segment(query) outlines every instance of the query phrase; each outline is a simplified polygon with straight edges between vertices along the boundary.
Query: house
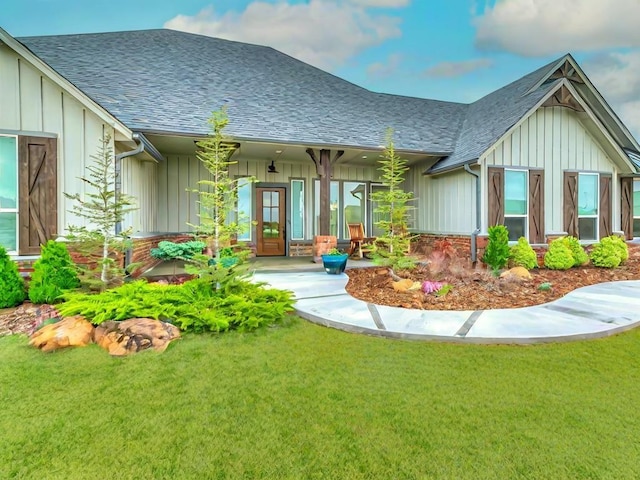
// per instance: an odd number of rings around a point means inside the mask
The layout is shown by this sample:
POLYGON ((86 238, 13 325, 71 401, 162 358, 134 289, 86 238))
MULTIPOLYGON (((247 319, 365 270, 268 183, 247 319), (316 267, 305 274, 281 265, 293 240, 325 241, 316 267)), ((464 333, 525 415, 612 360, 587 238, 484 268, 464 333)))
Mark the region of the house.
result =
POLYGON ((618 231, 629 239, 640 235, 640 201, 633 202, 639 190, 640 146, 569 54, 470 104, 374 93, 270 48, 169 30, 155 30, 18 38, 0 30, 0 240, 19 260, 38 253, 39 243, 63 233, 68 224, 78 224, 63 193, 83 192, 84 185, 78 180, 100 140, 108 132, 119 160, 121 190, 137 197, 139 209, 128 217, 140 253, 160 239, 185 234, 198 219, 195 195, 188 193, 206 173, 197 160, 195 142, 208 133, 207 118, 224 105, 231 121, 225 132, 238 144, 231 173, 237 178, 255 176, 260 183, 242 185, 237 206, 256 222, 241 239, 252 243, 257 255, 310 255, 314 236, 329 235, 348 241, 347 223, 363 222, 368 235, 376 235, 374 207, 368 194, 381 188, 378 164, 387 127, 393 127, 396 150, 409 162, 405 185, 418 199, 410 227, 427 241, 446 235, 468 248, 473 259, 477 252, 476 239, 494 224, 507 224, 513 241, 523 235, 533 244, 543 244, 555 236, 571 233, 587 243, 618 231))

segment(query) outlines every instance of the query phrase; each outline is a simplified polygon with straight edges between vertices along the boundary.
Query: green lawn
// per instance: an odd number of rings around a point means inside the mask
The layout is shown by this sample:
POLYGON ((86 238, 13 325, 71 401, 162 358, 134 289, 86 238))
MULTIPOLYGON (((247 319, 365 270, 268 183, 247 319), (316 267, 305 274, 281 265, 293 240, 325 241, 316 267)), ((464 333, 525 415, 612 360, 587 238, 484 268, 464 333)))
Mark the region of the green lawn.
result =
POLYGON ((395 341, 349 334, 294 320, 290 325, 247 334, 189 335, 171 345, 165 353, 148 352, 124 359, 113 359, 95 345, 46 355, 27 346, 25 337, 0 338, 0 478, 57 479, 206 479, 210 478, 245 479, 414 479, 429 478, 462 479, 623 479, 640 478, 640 330, 608 339, 541 346, 475 346, 395 341))

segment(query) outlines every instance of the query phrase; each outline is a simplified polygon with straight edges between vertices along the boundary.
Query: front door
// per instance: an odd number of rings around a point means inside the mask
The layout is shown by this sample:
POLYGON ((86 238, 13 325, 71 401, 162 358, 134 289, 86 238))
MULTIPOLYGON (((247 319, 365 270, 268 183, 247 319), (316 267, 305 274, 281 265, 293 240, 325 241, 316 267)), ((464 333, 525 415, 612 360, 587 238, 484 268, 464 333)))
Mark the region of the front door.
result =
POLYGON ((256 187, 257 197, 257 256, 281 256, 285 255, 285 240, 286 236, 285 223, 286 217, 285 196, 285 188, 264 188, 256 187))

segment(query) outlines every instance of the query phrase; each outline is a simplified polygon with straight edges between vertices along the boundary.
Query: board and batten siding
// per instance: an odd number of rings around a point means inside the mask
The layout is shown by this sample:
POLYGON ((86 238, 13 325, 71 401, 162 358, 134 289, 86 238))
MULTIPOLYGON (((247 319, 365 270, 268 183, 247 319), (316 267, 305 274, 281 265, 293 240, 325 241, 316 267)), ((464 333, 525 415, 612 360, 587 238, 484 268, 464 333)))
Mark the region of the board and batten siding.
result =
POLYGON ((126 215, 123 221, 122 229, 132 228, 133 232, 157 232, 157 164, 153 161, 143 161, 136 157, 127 157, 121 160, 121 184, 122 192, 134 197, 136 209, 126 215))
POLYGON ((64 193, 83 193, 84 184, 77 178, 85 173, 85 167, 90 161, 89 156, 95 153, 100 140, 104 134, 109 133, 113 138, 113 128, 105 123, 92 112, 84 108, 82 104, 51 81, 39 70, 34 67, 25 59, 6 46, 0 44, 0 133, 14 133, 57 137, 58 179, 57 192, 58 210, 57 229, 59 234, 63 233, 69 224, 82 225, 82 220, 69 213, 73 203, 65 198, 64 193))
POLYGON ((435 176, 425 176, 421 173, 426 169, 420 167, 412 167, 408 173, 406 179, 407 188, 412 188, 415 200, 412 205, 416 208, 411 212, 414 219, 414 231, 438 234, 470 235, 475 228, 476 216, 476 177, 461 169, 435 176))
MULTIPOLYGON (((157 165, 157 183, 158 215, 157 230, 163 232, 182 232, 193 230, 187 223, 198 224, 197 194, 188 192, 188 189, 198 189, 198 180, 209 178, 209 174, 194 154, 165 154, 166 162, 162 162, 157 165)), ((268 173, 268 167, 270 162, 266 160, 234 158, 237 163, 230 166, 230 173, 233 177, 252 176, 264 183, 289 185, 291 179, 305 179, 305 200, 306 218, 313 218, 313 182, 317 177, 315 165, 309 158, 297 163, 277 163, 278 173, 268 173)), ((332 178, 336 180, 361 181, 377 181, 379 175, 374 167, 334 165, 332 178)), ((305 233, 306 239, 313 239, 308 223, 305 233)), ((253 200, 255 209, 255 197, 253 200)))
POLYGON ((583 124, 579 114, 570 109, 561 107, 542 107, 530 115, 506 137, 481 157, 483 185, 485 192, 482 201, 482 230, 487 231, 487 217, 488 199, 486 187, 487 181, 487 168, 493 166, 544 169, 545 232, 563 232, 563 172, 567 170, 613 174, 612 191, 612 214, 614 221, 613 230, 619 230, 619 201, 614 200, 619 197, 617 169, 603 148, 583 124))

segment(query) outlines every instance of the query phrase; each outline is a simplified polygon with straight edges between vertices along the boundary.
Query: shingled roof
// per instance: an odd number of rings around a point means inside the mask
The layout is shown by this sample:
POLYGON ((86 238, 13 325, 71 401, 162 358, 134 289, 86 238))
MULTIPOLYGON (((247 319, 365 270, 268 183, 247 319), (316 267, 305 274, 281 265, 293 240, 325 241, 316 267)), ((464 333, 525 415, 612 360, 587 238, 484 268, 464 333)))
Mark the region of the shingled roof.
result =
POLYGON ((540 100, 554 86, 547 83, 527 94, 557 60, 469 105, 371 92, 271 48, 164 29, 121 32, 18 38, 26 47, 133 131, 179 135, 203 135, 208 133, 207 120, 212 111, 227 105, 230 121, 227 133, 237 139, 302 144, 365 148, 383 145, 386 127, 394 127, 394 141, 397 149, 438 155, 444 158, 429 171, 434 173, 450 169, 475 160, 540 100))

